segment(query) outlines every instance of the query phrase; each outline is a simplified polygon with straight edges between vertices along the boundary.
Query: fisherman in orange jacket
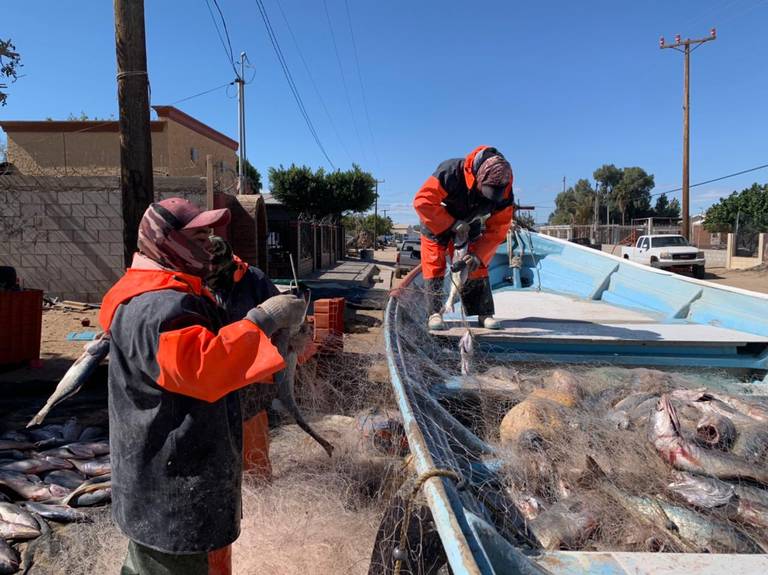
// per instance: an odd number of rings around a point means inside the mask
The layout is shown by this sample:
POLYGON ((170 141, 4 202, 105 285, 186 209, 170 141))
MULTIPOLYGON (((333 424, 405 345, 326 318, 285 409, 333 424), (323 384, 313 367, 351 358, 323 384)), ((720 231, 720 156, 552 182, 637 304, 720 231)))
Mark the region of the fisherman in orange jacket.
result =
POLYGON ((479 326, 491 329, 500 329, 500 323, 493 318, 494 307, 487 267, 510 228, 514 213, 513 176, 509 163, 497 149, 489 146, 479 146, 464 158, 450 159, 441 163, 416 194, 413 205, 421 220, 421 264, 429 299, 429 312, 428 327, 432 330, 445 329, 441 312, 444 302, 443 287, 446 270, 446 253, 453 253, 453 246, 469 242, 467 254, 464 259, 470 274, 460 293, 466 315, 478 315, 479 326))
POLYGON ((206 575, 229 572, 229 545, 238 537, 240 528, 242 461, 242 415, 238 390, 246 385, 266 381, 284 367, 284 360, 269 339, 279 330, 299 325, 304 317, 304 301, 290 295, 273 296, 247 313, 245 319, 227 324, 212 294, 202 285, 210 266, 208 228, 228 223, 230 215, 227 209, 202 212, 193 204, 178 197, 151 204, 139 224, 138 252, 126 274, 105 294, 99 317, 103 329, 111 334, 108 386, 112 475, 113 517, 130 540, 128 554, 121 575, 206 575))

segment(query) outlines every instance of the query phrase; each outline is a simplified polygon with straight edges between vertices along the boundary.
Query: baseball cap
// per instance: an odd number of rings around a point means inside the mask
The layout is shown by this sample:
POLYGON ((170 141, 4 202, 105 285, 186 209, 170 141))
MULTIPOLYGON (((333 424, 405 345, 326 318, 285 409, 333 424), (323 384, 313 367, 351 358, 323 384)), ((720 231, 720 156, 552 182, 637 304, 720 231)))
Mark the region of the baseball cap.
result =
POLYGON ((230 222, 231 216, 229 209, 226 208, 202 211, 196 204, 182 198, 175 197, 166 199, 154 204, 158 212, 177 230, 186 230, 226 225, 230 222))

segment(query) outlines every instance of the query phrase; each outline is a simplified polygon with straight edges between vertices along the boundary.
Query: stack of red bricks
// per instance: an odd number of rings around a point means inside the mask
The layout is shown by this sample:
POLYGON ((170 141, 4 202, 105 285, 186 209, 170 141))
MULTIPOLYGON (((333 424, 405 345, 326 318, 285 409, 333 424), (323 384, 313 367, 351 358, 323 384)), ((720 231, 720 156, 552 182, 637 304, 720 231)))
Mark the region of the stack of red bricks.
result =
POLYGON ((314 304, 314 341, 320 351, 327 352, 339 352, 343 350, 343 341, 345 306, 345 298, 329 298, 316 300, 314 304))

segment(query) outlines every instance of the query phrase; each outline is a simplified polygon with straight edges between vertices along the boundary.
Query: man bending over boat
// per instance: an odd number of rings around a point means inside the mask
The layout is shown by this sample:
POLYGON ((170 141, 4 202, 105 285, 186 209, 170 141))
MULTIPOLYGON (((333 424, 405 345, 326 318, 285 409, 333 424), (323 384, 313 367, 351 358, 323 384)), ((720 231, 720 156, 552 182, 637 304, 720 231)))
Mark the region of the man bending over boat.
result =
POLYGON ((421 220, 421 253, 422 271, 429 300, 429 312, 428 326, 430 330, 445 330, 442 314, 444 299, 443 287, 446 268, 446 255, 453 252, 453 246, 469 241, 467 254, 462 258, 469 272, 467 281, 461 288, 461 297, 466 315, 477 315, 480 328, 499 329, 501 324, 493 318, 494 307, 487 267, 501 242, 505 239, 514 215, 513 207, 514 199, 512 190, 513 176, 510 164, 496 148, 481 145, 464 158, 449 159, 441 163, 415 196, 414 207, 421 220))

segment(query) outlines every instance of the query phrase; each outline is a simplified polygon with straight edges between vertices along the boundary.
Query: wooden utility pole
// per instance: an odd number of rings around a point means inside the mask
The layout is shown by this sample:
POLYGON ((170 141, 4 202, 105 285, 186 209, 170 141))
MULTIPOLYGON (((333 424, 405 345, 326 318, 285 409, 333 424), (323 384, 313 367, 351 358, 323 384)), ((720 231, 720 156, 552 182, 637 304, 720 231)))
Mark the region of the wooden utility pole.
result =
POLYGON ((691 40, 692 39, 681 40, 680 35, 675 36, 675 44, 666 44, 664 37, 660 37, 660 49, 672 48, 684 54, 684 84, 683 107, 683 165, 682 188, 682 235, 689 240, 689 105, 690 101, 689 92, 689 70, 690 52, 706 42, 716 40, 716 29, 712 27, 709 37, 691 40))
POLYGON ((144 0, 114 0, 117 65, 117 73, 121 159, 121 180, 124 256, 125 266, 130 266, 137 244, 139 223, 143 214, 154 200, 148 83, 146 56, 144 13, 144 0))

